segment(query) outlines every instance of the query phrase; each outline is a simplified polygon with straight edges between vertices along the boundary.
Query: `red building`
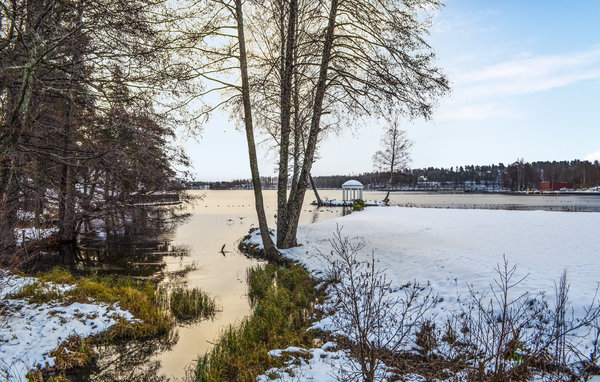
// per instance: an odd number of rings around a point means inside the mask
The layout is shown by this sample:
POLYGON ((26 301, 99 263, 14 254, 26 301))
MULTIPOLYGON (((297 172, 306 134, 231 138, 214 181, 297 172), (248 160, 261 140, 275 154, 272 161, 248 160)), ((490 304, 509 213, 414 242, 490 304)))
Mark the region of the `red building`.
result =
POLYGON ((572 183, 557 182, 547 181, 543 181, 539 183, 538 188, 539 191, 557 191, 564 188, 570 189, 574 188, 573 187, 572 183))

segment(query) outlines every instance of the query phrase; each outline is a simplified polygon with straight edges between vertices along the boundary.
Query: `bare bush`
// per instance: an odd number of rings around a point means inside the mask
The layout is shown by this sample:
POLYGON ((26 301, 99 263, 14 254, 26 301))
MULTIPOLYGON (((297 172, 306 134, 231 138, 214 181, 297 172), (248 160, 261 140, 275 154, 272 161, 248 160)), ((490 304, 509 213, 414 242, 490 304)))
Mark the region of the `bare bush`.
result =
POLYGON ((589 305, 578 312, 570 305, 567 272, 563 273, 555 285, 554 301, 548 302, 545 293, 523 292, 522 283, 529 275, 519 276, 516 266, 510 265, 506 258, 494 268, 496 276, 487 290, 479 290, 469 287, 469 298, 461 311, 452 314, 446 325, 435 319, 432 311, 438 300, 429 285, 424 287, 414 282, 401 286, 394 286, 386 277, 385 269, 376 266, 376 258, 374 253, 365 259, 361 254, 365 248, 364 241, 343 236, 339 225, 330 242, 332 250, 329 254, 319 253, 328 263, 331 299, 327 305, 330 322, 335 333, 350 339, 357 362, 342 373, 346 380, 372 381, 386 379, 386 369, 381 360, 392 360, 396 367, 400 359, 415 360, 415 349, 423 363, 420 367, 411 361, 410 372, 422 372, 430 376, 446 375, 453 380, 482 381, 529 381, 534 375, 544 381, 564 381, 587 380, 600 373, 600 301, 597 288, 589 305))
POLYGON ((584 317, 576 317, 572 310, 569 315, 567 307, 569 287, 565 271, 555 289, 556 296, 553 308, 547 303, 543 294, 515 293, 526 276, 518 278, 516 266, 510 266, 505 257, 503 263, 495 268, 497 275, 487 294, 483 291, 476 291, 469 287, 470 299, 465 309, 449 324, 443 337, 446 344, 445 356, 450 359, 461 360, 468 369, 469 380, 488 381, 528 380, 533 372, 544 375, 550 380, 571 380, 575 378, 583 378, 591 371, 590 366, 597 362, 598 347, 596 341, 590 357, 585 357, 580 350, 583 339, 587 337, 600 317, 600 306, 596 297, 585 311, 584 317), (584 365, 578 368, 574 365, 584 365))
POLYGON ((415 282, 396 287, 386 278, 385 270, 377 267, 374 253, 366 260, 360 260, 359 255, 364 248, 363 241, 342 236, 342 229, 338 226, 330 242, 332 250, 329 254, 320 254, 329 264, 330 278, 338 281, 330 285, 331 303, 330 307, 332 311, 331 320, 336 332, 350 339, 355 345, 355 351, 361 370, 344 370, 348 380, 374 381, 385 378, 380 357, 382 351, 396 351, 408 344, 409 339, 424 322, 426 314, 438 301, 429 286, 421 286, 415 282))

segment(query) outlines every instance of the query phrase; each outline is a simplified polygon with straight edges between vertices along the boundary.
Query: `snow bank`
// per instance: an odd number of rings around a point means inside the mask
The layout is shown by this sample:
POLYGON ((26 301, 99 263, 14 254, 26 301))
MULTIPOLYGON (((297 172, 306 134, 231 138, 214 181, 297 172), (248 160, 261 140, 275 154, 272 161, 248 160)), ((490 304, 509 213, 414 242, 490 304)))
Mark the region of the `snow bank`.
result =
MULTIPOLYGON (((0 369, 2 377, 8 372, 7 379, 13 381, 26 381, 26 375, 28 371, 38 366, 43 367, 54 365, 55 359, 49 354, 71 335, 86 337, 103 332, 116 323, 119 317, 129 320, 134 320, 133 316, 127 311, 121 310, 117 304, 109 305, 101 303, 95 304, 88 304, 76 303, 64 306, 57 302, 44 303, 40 305, 30 304, 25 300, 7 299, 7 295, 17 292, 24 287, 37 281, 35 278, 13 276, 4 271, 0 271, 0 369)), ((72 286, 53 285, 48 283, 45 287, 63 293, 73 288, 72 286)))
POLYGON ((563 270, 567 270, 571 286, 569 298, 574 307, 578 308, 589 304, 600 278, 599 234, 600 214, 568 212, 442 209, 388 207, 367 210, 343 217, 300 227, 297 240, 304 245, 285 251, 286 256, 301 263, 319 277, 327 265, 314 249, 330 252, 329 241, 338 224, 343 228, 343 235, 362 238, 367 245, 361 253, 366 261, 373 250, 380 268, 386 269, 389 279, 401 284, 415 280, 422 283, 429 282, 444 300, 441 309, 452 309, 459 296, 468 297, 467 283, 479 290, 487 289, 495 276, 494 267, 502 262, 504 254, 510 263, 517 266, 519 275, 530 275, 519 285, 521 289, 533 292, 544 291, 549 295, 553 295, 555 282, 559 279, 563 270))
MULTIPOLYGON (((504 255, 511 265, 517 265, 517 274, 528 277, 514 290, 515 297, 526 290, 531 293, 544 292, 551 303, 554 297, 555 284, 565 269, 568 273, 570 305, 575 309, 576 315, 583 316, 585 307, 592 302, 600 277, 599 234, 600 214, 575 212, 438 209, 389 207, 385 208, 373 208, 336 219, 299 227, 298 240, 302 246, 283 251, 284 255, 301 263, 315 276, 320 277, 327 268, 325 260, 317 254, 317 250, 326 253, 332 251, 329 242, 338 224, 343 228, 343 236, 359 237, 367 244, 361 255, 366 261, 374 251, 377 266, 385 271, 394 284, 401 285, 414 280, 422 284, 429 283, 442 299, 433 313, 443 322, 450 312, 460 312, 462 303, 469 297, 468 284, 476 291, 487 291, 496 276, 494 268, 503 262, 504 255)), ((326 317, 315 326, 332 331, 331 320, 326 317)), ((260 237, 255 233, 250 241, 260 243, 260 237)))

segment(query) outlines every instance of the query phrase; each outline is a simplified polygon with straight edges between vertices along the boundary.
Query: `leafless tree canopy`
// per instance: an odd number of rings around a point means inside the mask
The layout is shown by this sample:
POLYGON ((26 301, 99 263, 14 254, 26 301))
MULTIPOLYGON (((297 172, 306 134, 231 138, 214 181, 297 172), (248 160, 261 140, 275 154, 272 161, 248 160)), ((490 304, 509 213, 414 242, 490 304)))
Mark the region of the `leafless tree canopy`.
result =
POLYGON ((435 65, 433 51, 424 39, 430 25, 430 13, 442 5, 436 0, 380 0, 373 2, 351 0, 310 1, 306 0, 204 0, 173 3, 165 0, 42 0, 38 1, 10 0, 0 7, 0 115, 2 126, 0 189, 2 248, 10 251, 19 208, 29 203, 39 216, 51 206, 57 210, 61 240, 71 240, 86 216, 130 194, 165 187, 164 180, 173 175, 173 163, 187 160, 169 145, 175 125, 197 99, 207 101, 195 117, 200 121, 222 106, 228 108, 246 132, 259 224, 267 251, 275 250, 266 223, 257 162, 255 136, 257 131, 268 132, 279 152, 277 244, 281 249, 296 245, 296 233, 302 204, 319 143, 329 129, 340 128, 367 115, 386 115, 389 109, 408 117, 429 117, 436 99, 448 91, 447 79, 435 65), (167 102, 174 97, 182 102, 167 102))
MULTIPOLYGON (((277 244, 281 249, 296 245, 296 232, 302 203, 319 143, 328 128, 338 128, 366 115, 387 115, 389 109, 411 118, 429 117, 437 99, 448 91, 448 81, 434 62, 434 53, 425 40, 430 24, 430 13, 442 5, 436 0, 413 0, 409 1, 387 0, 371 2, 349 0, 313 1, 304 0, 230 1, 205 0, 198 4, 198 50, 204 54, 197 68, 197 74, 211 84, 206 92, 219 91, 227 95, 222 102, 206 107, 206 114, 223 105, 231 106, 243 118, 249 145, 251 167, 254 166, 254 124, 271 136, 279 152, 277 244)), ((271 247, 269 235, 263 234, 266 246, 271 247)), ((257 209, 262 208, 257 194, 257 209)))

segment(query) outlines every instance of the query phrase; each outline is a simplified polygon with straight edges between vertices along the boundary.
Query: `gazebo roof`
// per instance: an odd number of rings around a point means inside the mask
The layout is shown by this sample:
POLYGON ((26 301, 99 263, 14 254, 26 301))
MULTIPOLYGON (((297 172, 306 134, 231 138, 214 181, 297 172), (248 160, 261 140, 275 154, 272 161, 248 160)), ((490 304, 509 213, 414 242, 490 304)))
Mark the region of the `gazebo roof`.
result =
POLYGON ((344 183, 343 182, 342 188, 344 188, 349 189, 347 188, 354 189, 362 189, 364 188, 363 184, 356 180, 349 180, 344 183))

